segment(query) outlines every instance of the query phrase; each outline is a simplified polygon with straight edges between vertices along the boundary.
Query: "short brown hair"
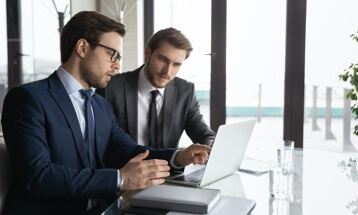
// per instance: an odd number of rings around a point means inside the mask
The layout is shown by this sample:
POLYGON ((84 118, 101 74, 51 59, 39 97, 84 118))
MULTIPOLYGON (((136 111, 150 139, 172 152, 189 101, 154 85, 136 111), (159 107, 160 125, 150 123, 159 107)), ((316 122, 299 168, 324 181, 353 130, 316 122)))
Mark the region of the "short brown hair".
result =
POLYGON ((151 50, 151 52, 153 52, 160 46, 162 42, 167 42, 175 47, 186 51, 186 57, 185 59, 189 57, 191 52, 193 49, 190 42, 184 34, 180 31, 174 28, 170 27, 159 31, 154 34, 151 38, 147 44, 147 45, 151 50))
POLYGON ((100 13, 95 11, 81 11, 72 17, 64 27, 61 33, 60 47, 61 51, 61 62, 64 63, 69 59, 74 47, 79 39, 84 39, 90 42, 98 42, 100 38, 104 33, 111 32, 115 32, 119 33, 123 38, 126 32, 125 27, 123 24, 100 13))

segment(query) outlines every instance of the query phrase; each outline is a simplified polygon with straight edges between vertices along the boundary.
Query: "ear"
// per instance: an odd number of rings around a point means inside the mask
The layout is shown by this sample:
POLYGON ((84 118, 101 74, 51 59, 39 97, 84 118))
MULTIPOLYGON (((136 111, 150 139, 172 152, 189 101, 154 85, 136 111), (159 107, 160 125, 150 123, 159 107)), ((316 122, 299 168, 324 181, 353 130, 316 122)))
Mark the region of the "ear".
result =
POLYGON ((79 56, 84 57, 86 53, 88 50, 89 45, 87 41, 84 39, 79 39, 76 44, 75 49, 79 56))
POLYGON ((145 52, 145 62, 147 62, 151 54, 151 49, 147 46, 146 45, 145 52))

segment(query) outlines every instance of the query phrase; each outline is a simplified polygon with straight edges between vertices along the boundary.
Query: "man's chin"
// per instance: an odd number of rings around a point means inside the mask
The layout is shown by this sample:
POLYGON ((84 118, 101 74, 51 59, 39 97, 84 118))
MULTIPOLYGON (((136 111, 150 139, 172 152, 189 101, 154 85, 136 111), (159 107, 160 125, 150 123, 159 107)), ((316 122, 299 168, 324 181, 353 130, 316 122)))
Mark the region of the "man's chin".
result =
POLYGON ((93 86, 94 88, 99 89, 107 87, 108 83, 108 81, 104 81, 100 83, 99 83, 95 86, 93 86))
POLYGON ((154 84, 156 85, 153 87, 159 88, 163 88, 167 86, 169 82, 165 81, 161 81, 154 84))

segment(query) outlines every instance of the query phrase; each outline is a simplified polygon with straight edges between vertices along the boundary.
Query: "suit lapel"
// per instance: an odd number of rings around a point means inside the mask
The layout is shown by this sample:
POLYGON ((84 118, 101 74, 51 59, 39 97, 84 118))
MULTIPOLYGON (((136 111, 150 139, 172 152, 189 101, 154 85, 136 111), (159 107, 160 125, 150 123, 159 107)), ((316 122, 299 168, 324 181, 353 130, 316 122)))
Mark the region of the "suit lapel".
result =
POLYGON ((86 154, 84 141, 82 137, 82 133, 79 124, 73 105, 62 83, 56 73, 53 73, 49 78, 49 92, 58 105, 66 119, 72 131, 72 135, 73 135, 78 152, 85 167, 89 167, 89 165, 86 154))
POLYGON ((128 74, 128 75, 124 84, 125 92, 125 96, 126 112, 127 118, 128 128, 130 134, 134 134, 134 139, 136 143, 138 140, 138 133, 137 129, 138 129, 137 125, 138 119, 138 80, 140 68, 128 74), (129 119, 136 119, 134 120, 128 120, 129 119))
POLYGON ((177 88, 175 84, 175 83, 174 79, 165 89, 164 101, 163 108, 164 113, 163 114, 163 147, 166 148, 169 146, 165 145, 164 144, 164 143, 168 143, 168 136, 171 125, 173 114, 175 112, 175 108, 177 95, 177 88))

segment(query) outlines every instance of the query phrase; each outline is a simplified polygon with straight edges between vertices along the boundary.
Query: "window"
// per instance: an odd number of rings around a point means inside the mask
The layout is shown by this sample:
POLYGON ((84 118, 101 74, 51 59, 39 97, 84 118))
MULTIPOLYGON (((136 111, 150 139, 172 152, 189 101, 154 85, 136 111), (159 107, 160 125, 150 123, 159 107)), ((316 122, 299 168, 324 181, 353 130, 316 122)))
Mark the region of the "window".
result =
MULTIPOLYGON (((0 17, 1 15, 0 22, 0 113, 2 112, 3 102, 5 96, 7 92, 7 87, 8 78, 7 80, 8 75, 7 74, 8 68, 8 64, 7 51, 8 53, 7 46, 7 25, 6 21, 7 21, 6 15, 7 17, 6 6, 6 1, 1 1, 0 4, 0 17)), ((0 126, 0 131, 2 134, 1 124, 0 126)))
MULTIPOLYGON (((306 86, 305 107, 306 115, 304 135, 304 143, 305 147, 324 149, 331 151, 353 153, 358 149, 358 137, 352 134, 352 128, 344 133, 343 121, 344 108, 344 88, 351 87, 338 79, 338 75, 342 74, 346 68, 347 69, 351 63, 358 63, 358 44, 350 38, 351 34, 357 33, 358 27, 357 21, 358 15, 355 11, 358 6, 358 1, 313 0, 307 2, 306 49, 306 64, 305 68, 306 74, 305 80, 306 86), (316 111, 316 119, 313 117, 316 111)), ((350 127, 353 128, 358 122, 351 118, 350 127)))
POLYGON ((253 0, 249 1, 237 0, 227 0, 227 88, 226 92, 227 96, 226 106, 227 114, 227 123, 234 122, 246 118, 257 118, 257 122, 247 150, 247 156, 258 151, 263 151, 272 150, 274 145, 283 135, 283 116, 284 94, 285 52, 285 48, 286 2, 274 0, 253 0))
POLYGON ((23 56, 22 58, 23 62, 22 67, 22 81, 25 83, 45 78, 56 70, 61 63, 60 54, 60 48, 59 13, 64 13, 64 23, 66 23, 70 17, 69 13, 70 11, 70 0, 60 1, 48 1, 50 0, 33 1, 21 0, 21 36, 22 44, 21 51, 23 56))

